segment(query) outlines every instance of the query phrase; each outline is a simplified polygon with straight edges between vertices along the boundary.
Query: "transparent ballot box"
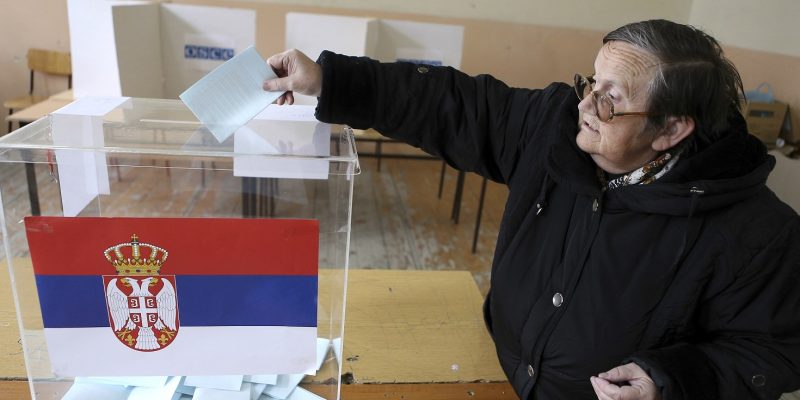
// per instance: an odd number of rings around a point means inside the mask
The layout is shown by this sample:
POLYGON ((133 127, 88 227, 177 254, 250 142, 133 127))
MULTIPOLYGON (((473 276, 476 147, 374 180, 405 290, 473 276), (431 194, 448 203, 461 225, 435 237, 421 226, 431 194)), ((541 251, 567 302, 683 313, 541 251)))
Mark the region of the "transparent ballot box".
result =
POLYGON ((340 398, 341 359, 354 176, 360 172, 351 129, 317 122, 309 106, 271 106, 220 143, 180 101, 127 98, 86 98, 73 103, 0 139, 0 184, 3 260, 9 271, 28 380, 34 399, 217 398, 340 398))

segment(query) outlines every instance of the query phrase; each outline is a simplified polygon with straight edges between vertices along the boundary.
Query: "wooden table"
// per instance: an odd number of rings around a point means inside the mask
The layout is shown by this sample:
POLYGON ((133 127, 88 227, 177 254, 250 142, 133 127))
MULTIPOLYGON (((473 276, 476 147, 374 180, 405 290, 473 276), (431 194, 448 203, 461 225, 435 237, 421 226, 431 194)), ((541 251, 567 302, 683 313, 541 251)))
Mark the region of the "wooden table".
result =
MULTIPOLYGON (((72 90, 68 90, 56 94, 43 101, 9 115, 5 119, 10 122, 16 122, 20 128, 41 118, 67 105, 73 101, 72 96, 72 90)), ((31 215, 40 215, 39 201, 38 196, 38 189, 36 183, 36 177, 34 165, 31 163, 25 163, 26 177, 29 190, 29 199, 31 206, 31 215)))
MULTIPOLYGON (((346 400, 377 399, 460 399, 469 400, 517 398, 500 369, 491 340, 485 329, 481 313, 481 294, 468 271, 350 270, 349 277, 342 373, 352 373, 353 384, 342 385, 342 398, 346 400)), ((30 399, 13 301, 11 297, 7 272, 1 271, 0 276, 0 391, 2 399, 30 399)), ((323 392, 324 388, 308 385, 309 390, 323 392)))
POLYGON ((17 122, 21 127, 27 124, 35 121, 67 105, 73 101, 64 95, 54 95, 54 96, 12 114, 6 117, 6 121, 13 122, 17 122))
POLYGON ((359 142, 374 143, 374 152, 363 151, 359 149, 358 153, 360 157, 375 157, 377 160, 377 171, 381 171, 381 158, 409 159, 424 160, 438 160, 441 158, 430 155, 421 150, 412 147, 399 141, 384 136, 373 129, 362 130, 353 128, 354 138, 357 146, 359 142), (392 152, 383 152, 383 144, 396 144, 402 146, 400 151, 392 152))

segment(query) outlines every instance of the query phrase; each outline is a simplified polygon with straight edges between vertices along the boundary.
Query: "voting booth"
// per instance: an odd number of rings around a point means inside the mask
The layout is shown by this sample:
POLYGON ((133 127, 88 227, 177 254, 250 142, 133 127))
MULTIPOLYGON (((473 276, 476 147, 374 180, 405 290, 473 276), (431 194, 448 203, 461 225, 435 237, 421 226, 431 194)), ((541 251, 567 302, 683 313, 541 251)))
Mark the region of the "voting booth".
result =
MULTIPOLYGON (((412 21, 307 13, 289 12, 286 16, 285 48, 300 50, 313 60, 317 59, 323 50, 327 50, 352 56, 364 56, 384 62, 402 61, 437 66, 449 66, 459 69, 461 64, 463 45, 464 27, 459 25, 428 23, 412 21)), ((316 97, 295 94, 295 102, 299 104, 316 104, 316 97)))
POLYGON ((317 398, 305 390, 310 387, 322 398, 339 399, 353 182, 360 169, 350 129, 316 122, 311 106, 271 106, 220 143, 180 101, 114 97, 81 99, 0 139, 0 187, 3 260, 10 273, 29 382, 34 399, 68 399, 317 398))
POLYGON ((256 14, 255 10, 171 3, 167 1, 121 1, 67 0, 73 75, 74 98, 94 96, 124 96, 148 98, 177 98, 180 93, 209 72, 256 42, 256 14))

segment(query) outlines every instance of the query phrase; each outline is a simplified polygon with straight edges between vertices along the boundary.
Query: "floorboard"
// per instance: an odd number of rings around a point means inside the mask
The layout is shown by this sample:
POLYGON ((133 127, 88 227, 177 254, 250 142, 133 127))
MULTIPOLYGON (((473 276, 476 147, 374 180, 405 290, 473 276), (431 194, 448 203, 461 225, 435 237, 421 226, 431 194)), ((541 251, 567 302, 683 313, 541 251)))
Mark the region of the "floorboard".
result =
POLYGON ((480 192, 481 178, 473 174, 468 174, 464 190, 459 224, 450 220, 457 172, 447 167, 442 198, 437 198, 441 162, 436 161, 392 159, 382 159, 381 172, 377 172, 377 159, 361 159, 362 173, 356 178, 353 211, 353 227, 351 267, 364 268, 455 270, 470 271, 483 294, 488 288, 492 255, 507 191, 504 186, 492 182, 488 183, 477 251, 472 255, 471 248, 480 192))

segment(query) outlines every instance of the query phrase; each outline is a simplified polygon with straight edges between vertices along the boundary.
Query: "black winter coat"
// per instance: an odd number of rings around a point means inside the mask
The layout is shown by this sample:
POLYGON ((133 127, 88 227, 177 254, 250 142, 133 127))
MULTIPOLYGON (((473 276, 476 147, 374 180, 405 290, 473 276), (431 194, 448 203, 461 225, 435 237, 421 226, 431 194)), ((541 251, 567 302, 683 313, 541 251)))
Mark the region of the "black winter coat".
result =
POLYGON ((800 217, 764 185, 775 162, 759 141, 749 134, 739 113, 732 118, 730 131, 724 138, 692 156, 682 158, 671 172, 652 184, 629 186, 606 191, 598 178, 596 164, 576 146, 578 100, 571 86, 555 83, 542 90, 513 89, 489 76, 469 77, 453 69, 400 63, 388 64, 324 52, 318 61, 323 70, 323 87, 316 114, 319 120, 375 130, 444 158, 453 167, 477 173, 508 186, 509 192, 493 260, 491 286, 484 312, 503 370, 522 399, 595 399, 589 377, 632 360, 645 369, 660 389, 664 399, 776 399, 783 393, 800 388, 800 217))

